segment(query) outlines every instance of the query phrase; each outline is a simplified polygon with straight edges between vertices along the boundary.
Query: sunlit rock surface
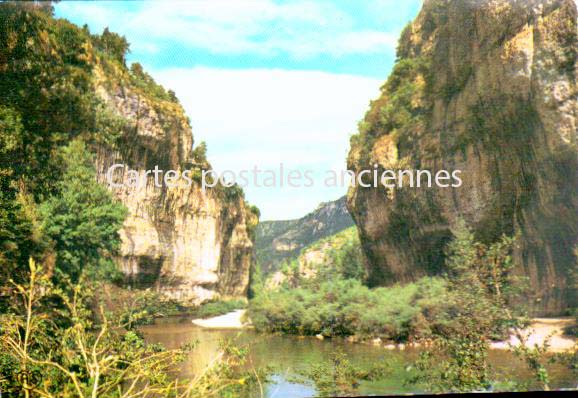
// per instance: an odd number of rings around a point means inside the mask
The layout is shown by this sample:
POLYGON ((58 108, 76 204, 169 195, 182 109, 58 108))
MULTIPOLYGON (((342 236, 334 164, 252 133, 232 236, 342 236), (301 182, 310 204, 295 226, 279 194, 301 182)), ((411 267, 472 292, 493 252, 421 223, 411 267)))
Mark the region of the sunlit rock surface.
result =
POLYGON ((189 188, 182 178, 177 185, 156 187, 153 175, 144 176, 145 172, 158 165, 159 169, 181 171, 187 168, 200 169, 209 165, 196 165, 192 155, 193 139, 189 122, 179 103, 151 98, 123 83, 121 79, 112 78, 102 71, 98 92, 115 115, 125 119, 127 126, 120 144, 114 148, 104 145, 100 146, 97 155, 99 178, 106 185, 106 173, 110 166, 120 163, 137 170, 147 183, 137 187, 129 187, 127 170, 119 169, 114 174, 114 182, 125 186, 110 189, 130 211, 121 231, 122 247, 119 263, 129 282, 139 287, 153 287, 167 296, 184 302, 197 303, 221 297, 246 297, 253 254, 252 230, 257 223, 257 216, 247 207, 242 195, 222 188, 202 190, 199 182, 195 180, 189 188))

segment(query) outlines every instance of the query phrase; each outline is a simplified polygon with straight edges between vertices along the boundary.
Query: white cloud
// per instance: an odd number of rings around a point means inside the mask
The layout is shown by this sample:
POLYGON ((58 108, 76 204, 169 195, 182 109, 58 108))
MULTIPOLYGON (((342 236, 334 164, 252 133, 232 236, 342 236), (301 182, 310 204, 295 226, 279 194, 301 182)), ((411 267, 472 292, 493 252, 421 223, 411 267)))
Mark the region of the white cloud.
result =
MULTIPOLYGON (((152 75, 166 87, 174 90, 192 121, 195 142, 206 141, 208 145, 208 155, 214 169, 222 171, 226 169, 238 171, 256 166, 260 169, 277 169, 281 162, 288 168, 316 170, 322 177, 328 169, 344 168, 349 144, 349 136, 356 131, 357 123, 363 116, 371 99, 378 95, 381 81, 357 76, 311 71, 297 71, 266 69, 237 70, 204 68, 195 68, 152 71, 152 75)), ((300 217, 317 206, 318 202, 335 198, 344 193, 345 189, 328 189, 322 186, 322 178, 313 189, 257 189, 251 186, 246 190, 248 199, 260 207, 265 219, 300 217)))
MULTIPOLYGON (((357 123, 363 116, 371 99, 378 95, 382 81, 353 75, 276 69, 246 69, 240 70, 197 67, 184 69, 147 69, 159 82, 176 92, 192 122, 195 142, 206 141, 209 148, 209 158, 216 170, 234 170, 249 169, 256 165, 261 169, 275 169, 282 161, 287 168, 313 169, 321 172, 344 168, 349 144, 349 136, 357 130, 357 123)), ((208 0, 204 1, 108 2, 61 2, 56 5, 58 14, 82 23, 87 22, 93 31, 101 31, 105 27, 124 35, 141 56, 140 62, 146 65, 143 52, 167 58, 169 66, 172 51, 188 51, 193 60, 196 50, 214 53, 213 60, 227 60, 228 55, 243 55, 250 59, 280 55, 298 60, 313 57, 322 57, 327 65, 337 65, 341 56, 376 54, 391 55, 396 44, 396 33, 401 27, 396 14, 399 7, 409 10, 409 5, 400 6, 397 0, 375 0, 375 12, 345 13, 338 2, 300 0, 285 4, 270 0, 253 0, 235 1, 208 0), (374 20, 383 9, 387 9, 384 23, 373 24, 385 29, 372 29, 367 18, 374 20)), ((325 188, 319 184, 314 190, 246 188, 247 198, 261 208, 264 219, 296 218, 315 208, 319 202, 334 199, 345 193, 345 189, 325 188)), ((358 6, 370 7, 371 3, 358 6)))
MULTIPOLYGON (((217 54, 242 54, 271 55, 286 53, 295 58, 303 58, 322 54, 334 56, 375 53, 393 49, 396 43, 396 33, 354 28, 352 17, 338 9, 336 5, 330 2, 299 1, 286 4, 279 4, 271 0, 252 0, 236 1, 213 0, 209 1, 158 1, 148 2, 138 8, 119 13, 107 2, 62 2, 58 6, 63 15, 76 15, 89 22, 100 31, 106 26, 127 36, 131 44, 143 41, 172 40, 217 54)), ((150 48, 153 52, 157 50, 156 46, 150 44, 143 49, 150 48)))

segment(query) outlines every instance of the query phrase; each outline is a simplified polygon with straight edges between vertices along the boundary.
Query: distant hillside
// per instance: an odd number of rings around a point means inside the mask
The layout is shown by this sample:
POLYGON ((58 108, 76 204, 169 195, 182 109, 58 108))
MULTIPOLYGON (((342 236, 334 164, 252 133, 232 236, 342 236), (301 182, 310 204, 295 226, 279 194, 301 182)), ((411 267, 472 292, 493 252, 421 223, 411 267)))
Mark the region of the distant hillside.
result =
POLYGON ((270 273, 277 270, 279 264, 284 260, 298 255, 303 248, 318 240, 334 234, 353 225, 353 221, 346 208, 346 198, 342 197, 336 201, 321 203, 317 209, 300 219, 293 220, 267 221, 262 222, 258 225, 256 235, 256 246, 257 258, 264 273, 270 273))
POLYGON ((367 265, 360 244, 358 232, 356 226, 351 226, 337 233, 318 240, 303 248, 298 255, 284 262, 277 271, 271 273, 267 278, 265 284, 266 289, 272 290, 284 285, 294 287, 300 286, 303 281, 319 278, 324 281, 336 277, 365 281, 367 274, 367 265))

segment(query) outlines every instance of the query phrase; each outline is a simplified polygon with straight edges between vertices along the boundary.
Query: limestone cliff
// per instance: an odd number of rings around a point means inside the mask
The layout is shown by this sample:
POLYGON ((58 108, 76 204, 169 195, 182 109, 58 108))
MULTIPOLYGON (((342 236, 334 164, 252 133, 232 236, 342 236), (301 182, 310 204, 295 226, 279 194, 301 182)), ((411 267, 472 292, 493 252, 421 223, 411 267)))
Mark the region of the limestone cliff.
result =
POLYGON ((572 275, 576 262, 572 252, 578 241, 578 182, 576 57, 577 53, 576 3, 572 0, 486 1, 426 0, 418 18, 403 31, 398 48, 398 60, 378 99, 373 101, 357 135, 352 138, 348 163, 350 168, 357 171, 379 165, 379 169, 462 170, 463 185, 458 188, 351 188, 348 197, 348 207, 358 227, 365 253, 371 263, 370 283, 379 284, 413 280, 423 275, 442 272, 445 245, 452 236, 451 227, 458 217, 463 218, 482 241, 491 242, 503 234, 520 234, 514 256, 518 272, 528 277, 535 311, 544 314, 558 314, 577 301, 572 275))
MULTIPOLYGON (((56 181, 60 176, 59 149, 73 139, 82 139, 95 154, 99 180, 106 184, 104 175, 112 164, 122 163, 142 174, 156 166, 163 170, 192 170, 194 182, 188 189, 182 179, 180 186, 156 188, 151 175, 140 188, 119 188, 112 191, 130 211, 122 230, 122 248, 119 262, 128 279, 136 285, 153 286, 175 299, 197 302, 221 296, 246 296, 250 265, 253 257, 252 236, 257 220, 256 212, 245 204, 242 191, 237 187, 218 187, 202 192, 198 182, 202 169, 210 168, 201 145, 194 149, 190 124, 174 94, 155 83, 139 64, 126 65, 126 56, 129 46, 125 38, 106 29, 100 34, 91 33, 87 26, 79 27, 66 20, 54 18, 50 2, 0 2, 0 108, 8 109, 15 120, 22 120, 21 137, 11 138, 10 162, 26 165, 18 168, 19 177, 38 202, 57 192, 56 181)), ((99 214, 95 216, 105 229, 110 222, 99 214)), ((117 184, 127 179, 126 172, 115 176, 117 184)))
POLYGON ((194 154, 191 127, 178 101, 153 95, 134 84, 134 71, 128 72, 109 63, 95 67, 96 90, 115 120, 122 126, 122 134, 114 145, 97 145, 97 168, 100 180, 106 185, 106 171, 114 164, 123 163, 127 168, 114 173, 114 183, 124 186, 111 188, 112 192, 130 210, 120 234, 122 239, 120 266, 130 283, 140 287, 154 287, 168 297, 182 301, 196 303, 221 297, 245 297, 248 289, 250 266, 253 259, 253 230, 259 218, 245 203, 242 192, 237 188, 225 188, 220 186, 202 191, 198 177, 189 187, 183 178, 174 186, 155 186, 153 174, 144 178, 145 171, 157 167, 162 170, 194 170, 199 177, 201 170, 211 167, 204 157, 194 154), (127 169, 136 169, 148 183, 137 187, 129 187, 127 169))

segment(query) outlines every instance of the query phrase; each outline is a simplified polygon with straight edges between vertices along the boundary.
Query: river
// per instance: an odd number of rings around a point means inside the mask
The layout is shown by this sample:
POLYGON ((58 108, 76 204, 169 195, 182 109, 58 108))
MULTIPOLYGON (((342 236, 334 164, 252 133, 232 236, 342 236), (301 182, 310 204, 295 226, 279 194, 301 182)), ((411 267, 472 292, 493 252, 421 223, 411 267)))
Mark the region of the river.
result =
MULTIPOLYGON (((287 397, 311 397, 317 394, 314 385, 307 380, 296 380, 300 371, 307 370, 312 364, 328 361, 331 353, 337 350, 344 352, 352 363, 360 367, 366 367, 379 361, 388 363, 390 370, 383 379, 376 381, 362 381, 355 393, 357 395, 371 395, 422 392, 419 387, 406 385, 408 374, 406 368, 419 354, 418 349, 390 350, 372 345, 350 343, 342 339, 331 339, 319 340, 315 338, 280 335, 261 334, 251 330, 210 330, 193 325, 188 318, 165 318, 156 320, 154 325, 143 326, 141 329, 147 342, 160 343, 167 348, 177 348, 186 343, 197 340, 198 344, 194 351, 179 368, 177 378, 189 379, 207 366, 214 358, 223 339, 233 339, 236 344, 247 347, 249 351, 248 364, 255 367, 268 366, 274 371, 265 384, 265 394, 266 398, 287 397)), ((529 376, 523 364, 510 353, 503 350, 491 350, 490 359, 499 379, 514 379, 527 382, 532 386, 529 376)), ((565 367, 553 366, 549 370, 553 388, 569 388, 577 386, 574 377, 565 367)))

